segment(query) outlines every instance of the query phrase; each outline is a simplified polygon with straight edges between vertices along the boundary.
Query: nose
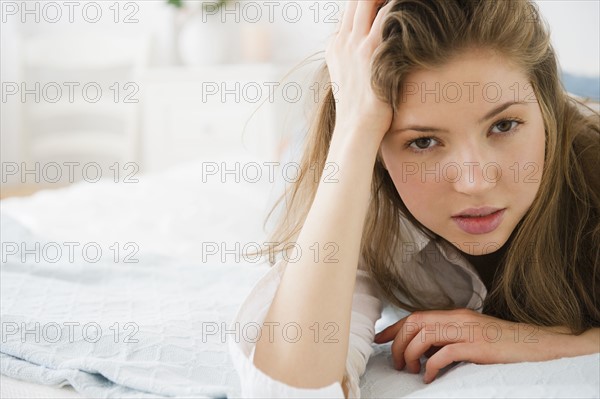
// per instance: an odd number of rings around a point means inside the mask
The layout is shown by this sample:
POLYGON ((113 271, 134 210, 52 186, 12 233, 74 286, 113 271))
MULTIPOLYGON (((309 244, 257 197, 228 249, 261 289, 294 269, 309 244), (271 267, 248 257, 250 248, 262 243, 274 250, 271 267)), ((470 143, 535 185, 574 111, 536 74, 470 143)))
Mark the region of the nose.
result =
POLYGON ((501 169, 498 163, 491 161, 486 161, 489 157, 482 156, 481 151, 468 150, 462 153, 461 156, 455 158, 454 167, 456 173, 450 181, 455 191, 470 195, 477 195, 485 192, 495 187, 501 176, 501 169))

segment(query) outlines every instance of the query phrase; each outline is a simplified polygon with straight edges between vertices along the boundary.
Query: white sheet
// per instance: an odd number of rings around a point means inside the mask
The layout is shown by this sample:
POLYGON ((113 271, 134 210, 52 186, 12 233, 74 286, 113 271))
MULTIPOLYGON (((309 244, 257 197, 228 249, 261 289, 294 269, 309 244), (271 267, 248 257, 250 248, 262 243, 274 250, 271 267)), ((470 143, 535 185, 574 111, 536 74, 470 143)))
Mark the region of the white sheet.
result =
MULTIPOLYGON (((215 163, 198 161, 181 165, 159 174, 133 176, 139 183, 115 183, 110 180, 93 183, 82 182, 65 188, 41 191, 29 197, 11 198, 0 201, 1 211, 20 221, 35 233, 51 238, 55 241, 74 241, 82 243, 97 242, 104 249, 116 242, 122 243, 133 242, 141 248, 165 255, 197 262, 203 262, 202 242, 225 243, 225 248, 233 248, 236 243, 262 242, 265 235, 262 227, 269 203, 273 201, 275 192, 268 176, 256 183, 236 181, 236 175, 212 175, 208 173, 215 163)), ((62 388, 29 383, 2 375, 0 398, 35 398, 82 397, 70 385, 62 388)), ((233 165, 254 162, 263 165, 261 160, 236 158, 215 160, 220 168, 225 161, 230 169, 233 165)))
MULTIPOLYGON (((235 243, 262 242, 265 236, 261 226, 269 204, 274 198, 273 187, 266 181, 259 183, 230 182, 225 184, 215 179, 202 183, 202 163, 197 162, 179 167, 154 176, 139 176, 140 183, 128 185, 114 182, 82 183, 65 189, 41 192, 31 197, 0 201, 1 210, 22 222, 36 233, 58 240, 86 242, 93 241, 106 245, 116 242, 136 242, 139 246, 163 254, 199 262, 203 261, 201 242, 225 242, 230 249, 235 243)), ((460 364, 429 385, 424 385, 420 376, 396 371, 391 366, 389 345, 377 346, 361 382, 363 397, 587 397, 600 397, 600 355, 591 355, 545 362, 507 365, 488 365, 460 364)), ((77 395, 72 389, 38 386, 2 376, 2 397, 51 397, 77 395)), ((377 329, 396 321, 399 316, 387 307, 378 323, 377 329)))
MULTIPOLYGON (((202 262, 201 243, 226 243, 224 248, 233 248, 236 242, 242 246, 248 243, 262 242, 266 235, 262 228, 269 202, 274 200, 275 191, 267 176, 256 183, 248 182, 241 179, 236 183, 234 175, 214 176, 207 173, 214 164, 199 161, 184 164, 155 175, 136 175, 138 183, 115 183, 109 179, 93 183, 82 182, 63 189, 41 191, 29 197, 6 199, 0 202, 2 210, 21 222, 35 233, 57 240, 69 240, 81 242, 98 242, 103 248, 114 243, 135 242, 141 249, 150 249, 155 253, 202 262)), ((226 166, 231 169, 237 163, 244 165, 252 162, 263 163, 252 159, 231 158, 214 162, 227 162, 226 166)))
POLYGON ((55 386, 47 386, 14 379, 4 375, 0 375, 0 397, 8 399, 18 399, 22 398, 24 399, 59 398, 63 399, 72 398, 83 398, 70 386, 61 387, 55 386))

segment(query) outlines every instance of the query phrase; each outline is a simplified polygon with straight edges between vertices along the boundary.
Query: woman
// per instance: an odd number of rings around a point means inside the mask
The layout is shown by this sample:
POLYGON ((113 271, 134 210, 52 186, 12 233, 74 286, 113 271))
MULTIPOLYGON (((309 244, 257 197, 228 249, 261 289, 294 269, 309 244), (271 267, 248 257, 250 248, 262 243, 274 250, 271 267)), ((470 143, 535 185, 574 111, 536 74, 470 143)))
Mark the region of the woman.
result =
POLYGON ((600 339, 600 180, 600 130, 597 112, 581 111, 560 85, 556 59, 547 30, 528 1, 447 0, 393 0, 380 9, 381 1, 349 2, 337 34, 328 46, 320 80, 333 82, 319 103, 303 158, 302 175, 287 198, 286 213, 272 239, 283 258, 259 284, 242 307, 236 320, 265 322, 258 344, 234 347, 233 354, 246 394, 305 395, 359 396, 358 381, 371 352, 370 343, 390 342, 395 368, 419 373, 421 356, 426 355, 424 382, 432 381, 440 369, 457 361, 500 363, 547 360, 599 352, 600 339), (373 337, 375 322, 381 313, 381 298, 412 313, 373 337), (275 327, 294 325, 301 335, 293 337, 275 327))

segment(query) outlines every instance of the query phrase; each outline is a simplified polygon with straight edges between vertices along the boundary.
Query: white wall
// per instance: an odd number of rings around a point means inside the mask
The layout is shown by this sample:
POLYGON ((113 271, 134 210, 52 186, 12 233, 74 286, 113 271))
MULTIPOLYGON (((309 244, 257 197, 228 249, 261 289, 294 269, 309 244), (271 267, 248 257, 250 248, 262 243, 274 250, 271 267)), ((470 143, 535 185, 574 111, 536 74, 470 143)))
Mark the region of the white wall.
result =
MULTIPOLYGON (((14 1, 0 0, 1 22, 0 31, 1 41, 1 82, 20 82, 18 62, 20 57, 18 39, 41 35, 65 32, 71 35, 78 35, 84 32, 108 32, 125 36, 144 34, 152 36, 154 44, 150 56, 150 65, 156 67, 178 65, 176 31, 176 22, 181 20, 185 12, 167 4, 166 0, 118 1, 99 0, 93 1, 14 1), (97 6, 101 11, 101 16, 95 23, 97 6), (127 17, 133 20, 126 22, 127 17)), ((263 6, 264 0, 244 2, 253 3, 264 13, 263 26, 270 34, 268 43, 264 44, 272 62, 292 65, 314 52, 325 48, 327 37, 333 30, 333 24, 325 21, 325 11, 335 10, 337 3, 329 2, 282 0, 270 7, 263 6), (268 18, 267 10, 272 10, 272 19, 268 18)), ((3 162, 20 160, 20 142, 19 137, 21 104, 17 101, 3 101, 1 105, 0 156, 3 162)), ((227 6, 231 13, 223 13, 228 31, 222 45, 228 48, 227 62, 233 63, 245 60, 240 44, 247 39, 247 31, 242 30, 242 23, 252 10, 231 4, 227 6)), ((187 6, 192 9, 199 4, 196 0, 187 6)), ((222 16, 218 14, 210 18, 222 16)), ((220 38, 210 38, 215 41, 220 38)))
MULTIPOLYGON (((69 21, 65 1, 27 1, 28 6, 32 8, 37 4, 41 11, 50 3, 60 4, 63 14, 58 23, 51 23, 41 15, 40 21, 35 22, 35 15, 23 16, 21 10, 15 15, 10 14, 13 6, 21 7, 24 2, 0 0, 2 14, 1 35, 1 81, 19 82, 17 63, 19 46, 15 39, 19 35, 27 36, 65 31, 75 35, 88 30, 107 31, 124 35, 146 33, 153 36, 155 45, 151 53, 151 66, 166 66, 176 64, 177 43, 174 37, 174 22, 179 14, 174 7, 166 4, 166 0, 120 1, 75 1, 79 5, 73 12, 74 22, 69 21), (103 16, 99 22, 91 23, 83 17, 82 9, 89 3, 101 4, 103 16), (137 22, 127 24, 122 21, 132 11, 137 22), (114 22, 114 4, 118 4, 120 21, 114 22), (125 6, 133 3, 136 8, 125 6), (20 21, 24 16, 27 22, 20 21)), ((325 48, 328 39, 336 27, 335 23, 326 19, 345 1, 309 0, 292 0, 274 1, 272 22, 266 18, 268 7, 264 5, 266 0, 256 1, 244 0, 259 5, 264 14, 262 20, 270 38, 266 45, 272 62, 293 65, 314 52, 325 48), (299 6, 300 16, 296 22, 292 21, 299 6)), ((536 0, 542 15, 550 24, 552 31, 552 39, 564 70, 568 72, 595 76, 599 75, 600 2, 596 0, 536 0)), ((0 144, 2 161, 14 160, 19 152, 19 104, 2 102, 0 144)), ((248 38, 241 23, 235 23, 235 13, 226 15, 230 31, 225 43, 230 50, 228 62, 236 62, 243 60, 243 54, 239 44, 248 38)), ((47 8, 50 18, 54 15, 52 8, 47 8)))
MULTIPOLYGON (((58 23, 49 23, 42 14, 39 22, 34 22, 34 15, 25 15, 26 23, 20 23, 21 9, 16 16, 9 13, 14 4, 21 8, 22 1, 1 0, 2 10, 2 80, 5 73, 10 73, 10 62, 15 60, 14 48, 9 43, 16 32, 27 36, 45 32, 67 31, 75 33, 82 30, 108 30, 125 34, 147 32, 155 36, 156 46, 152 55, 153 65, 171 65, 176 62, 173 54, 176 50, 173 38, 173 22, 176 16, 175 8, 166 4, 166 0, 120 1, 119 23, 114 22, 115 9, 110 9, 115 2, 109 1, 75 1, 80 5, 73 9, 74 23, 67 21, 68 7, 61 6, 62 16, 58 23), (99 23, 88 23, 82 17, 82 10, 88 2, 102 5, 103 14, 99 23), (124 18, 131 13, 139 21, 134 23, 123 23, 124 18), (134 3, 138 9, 126 7, 127 3, 134 3)), ((241 4, 248 3, 258 4, 263 14, 262 22, 268 22, 266 27, 270 34, 272 61, 293 63, 314 51, 323 50, 328 36, 336 26, 325 19, 345 1, 308 0, 294 1, 243 0, 241 4), (297 4, 301 10, 301 17, 292 23, 297 4), (267 21, 268 9, 273 9, 272 21, 267 21), (277 3, 269 8, 264 3, 277 3)), ((600 21, 600 0, 535 0, 543 16, 550 23, 553 41, 561 58, 561 63, 566 71, 590 75, 598 75, 600 66, 600 21)), ((239 23, 235 23, 236 14, 224 14, 232 33, 228 45, 231 49, 230 62, 240 61, 241 56, 239 45, 243 38, 239 23)), ((48 15, 53 15, 54 10, 45 3, 62 4, 66 1, 27 1, 32 9, 37 2, 41 14, 46 6, 48 15)), ((242 5, 238 14, 243 17, 250 14, 252 8, 242 5)), ((88 12, 93 13, 92 7, 88 12)))
POLYGON ((591 76, 600 76, 600 1, 596 0, 536 0, 541 14, 549 23, 551 30, 551 38, 558 55, 560 64, 564 71, 576 74, 591 76))

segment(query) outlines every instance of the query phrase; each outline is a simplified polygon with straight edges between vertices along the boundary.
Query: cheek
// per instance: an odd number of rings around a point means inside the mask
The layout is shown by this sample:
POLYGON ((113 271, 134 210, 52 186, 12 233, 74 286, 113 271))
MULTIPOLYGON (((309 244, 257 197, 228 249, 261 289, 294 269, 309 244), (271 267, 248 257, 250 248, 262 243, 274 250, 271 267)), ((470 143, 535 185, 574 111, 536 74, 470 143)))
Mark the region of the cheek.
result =
POLYGON ((538 189, 540 184, 544 165, 545 143, 545 135, 543 127, 538 128, 535 134, 528 135, 527 139, 517 142, 511 147, 509 151, 505 151, 502 163, 503 180, 507 181, 517 191, 530 194, 526 197, 533 197, 538 189))
POLYGON ((399 195, 411 214, 423 223, 427 224, 426 220, 435 215, 435 211, 443 209, 440 203, 440 199, 444 197, 443 191, 446 186, 441 182, 436 182, 434 178, 430 175, 424 178, 416 162, 407 162, 403 164, 393 164, 388 166, 388 171, 393 181, 399 195))

